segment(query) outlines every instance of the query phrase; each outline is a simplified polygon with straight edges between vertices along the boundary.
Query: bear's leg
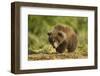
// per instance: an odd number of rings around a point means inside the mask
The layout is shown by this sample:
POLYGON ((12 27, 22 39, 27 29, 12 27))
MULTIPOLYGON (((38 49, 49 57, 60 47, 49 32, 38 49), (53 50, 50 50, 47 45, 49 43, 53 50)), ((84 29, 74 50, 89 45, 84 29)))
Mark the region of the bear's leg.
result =
POLYGON ((69 44, 67 48, 68 50, 68 52, 72 52, 75 51, 75 50, 77 46, 77 40, 74 40, 73 42, 69 44))
POLYGON ((68 48, 68 52, 74 52, 76 48, 68 48))
POLYGON ((67 46, 68 52, 72 52, 75 51, 75 50, 77 46, 77 41, 78 43, 77 36, 75 35, 73 35, 68 43, 68 48, 67 46))
POLYGON ((65 47, 64 49, 61 45, 60 47, 57 47, 56 50, 58 53, 63 53, 65 49, 65 47))
POLYGON ((66 47, 66 42, 63 42, 63 43, 59 45, 56 49, 57 52, 62 53, 65 51, 66 47))

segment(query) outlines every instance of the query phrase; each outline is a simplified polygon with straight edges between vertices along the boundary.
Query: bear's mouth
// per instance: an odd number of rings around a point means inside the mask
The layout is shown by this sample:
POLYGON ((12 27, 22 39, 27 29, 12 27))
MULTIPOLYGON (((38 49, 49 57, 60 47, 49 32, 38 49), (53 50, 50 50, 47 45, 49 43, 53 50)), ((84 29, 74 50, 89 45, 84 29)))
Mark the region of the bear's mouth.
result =
POLYGON ((52 47, 57 48, 58 47, 58 43, 56 42, 54 42, 54 46, 52 47))

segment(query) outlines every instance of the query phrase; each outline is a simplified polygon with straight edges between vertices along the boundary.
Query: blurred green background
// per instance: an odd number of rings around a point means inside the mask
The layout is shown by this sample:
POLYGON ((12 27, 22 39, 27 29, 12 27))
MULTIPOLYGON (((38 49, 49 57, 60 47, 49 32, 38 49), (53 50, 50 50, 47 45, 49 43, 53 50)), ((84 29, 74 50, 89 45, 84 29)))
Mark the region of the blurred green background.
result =
POLYGON ((28 15, 28 50, 29 54, 30 54, 34 53, 32 54, 43 53, 48 53, 48 54, 54 51, 51 50, 47 48, 50 48, 50 45, 48 41, 48 37, 47 32, 51 30, 56 24, 63 24, 71 27, 77 32, 78 36, 78 47, 80 51, 84 49, 86 52, 87 50, 87 46, 88 42, 87 44, 88 34, 87 36, 88 30, 88 19, 87 17, 83 17, 67 16, 50 16, 34 15, 28 15))

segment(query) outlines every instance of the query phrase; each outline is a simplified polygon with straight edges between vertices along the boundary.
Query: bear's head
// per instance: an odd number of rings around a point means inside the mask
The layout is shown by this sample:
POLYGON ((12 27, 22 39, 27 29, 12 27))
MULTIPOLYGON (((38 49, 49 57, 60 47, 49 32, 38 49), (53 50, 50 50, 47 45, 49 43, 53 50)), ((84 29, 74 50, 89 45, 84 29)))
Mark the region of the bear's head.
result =
POLYGON ((59 47, 59 45, 63 43, 66 38, 65 34, 66 35, 63 31, 53 30, 55 31, 48 32, 48 39, 51 45, 55 48, 59 47))

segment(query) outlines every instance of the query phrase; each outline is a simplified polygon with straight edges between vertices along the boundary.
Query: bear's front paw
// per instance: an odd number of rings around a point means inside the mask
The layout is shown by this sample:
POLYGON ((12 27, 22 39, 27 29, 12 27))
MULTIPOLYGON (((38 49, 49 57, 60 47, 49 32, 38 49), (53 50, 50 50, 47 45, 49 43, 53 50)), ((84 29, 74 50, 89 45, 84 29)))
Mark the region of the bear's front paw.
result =
POLYGON ((61 47, 57 47, 56 50, 56 52, 61 53, 63 53, 65 49, 61 47))

